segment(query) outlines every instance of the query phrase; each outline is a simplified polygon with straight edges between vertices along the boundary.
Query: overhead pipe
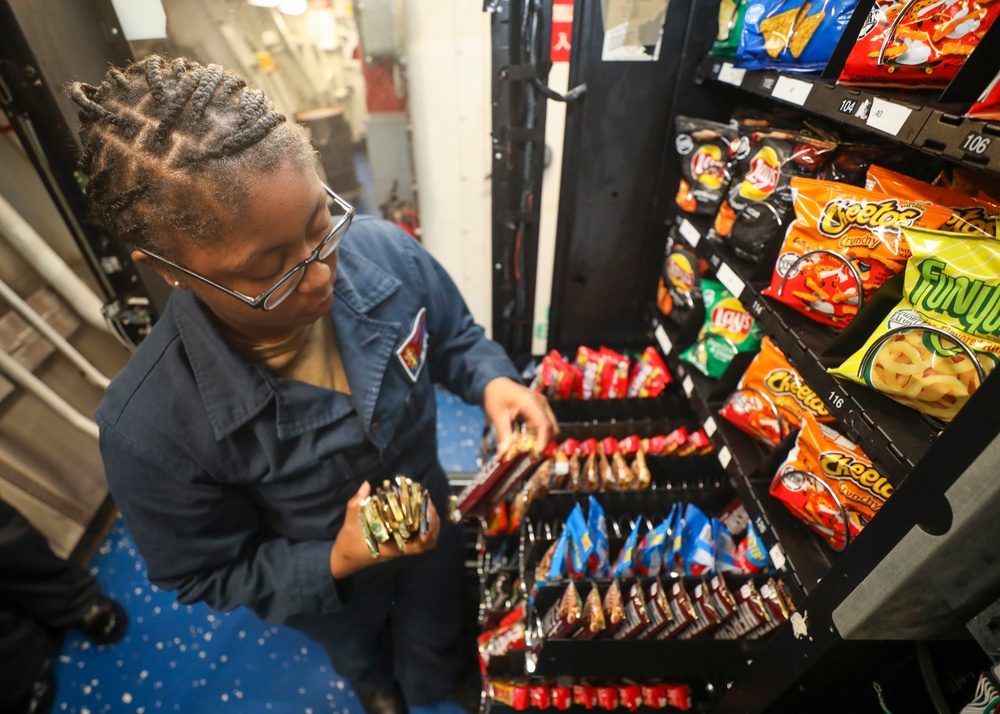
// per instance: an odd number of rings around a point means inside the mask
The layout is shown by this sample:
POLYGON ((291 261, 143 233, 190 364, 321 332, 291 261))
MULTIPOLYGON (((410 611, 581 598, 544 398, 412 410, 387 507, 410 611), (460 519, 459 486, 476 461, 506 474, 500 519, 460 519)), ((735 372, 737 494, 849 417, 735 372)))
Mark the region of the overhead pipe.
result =
POLYGON ((0 232, 9 244, 13 248, 41 274, 44 279, 53 287, 86 322, 103 331, 110 331, 102 316, 103 303, 100 298, 75 274, 49 245, 1 194, 0 196, 0 232))
POLYGON ((82 432, 96 439, 99 435, 99 430, 95 422, 79 412, 43 382, 28 369, 19 363, 8 353, 0 348, 0 372, 16 385, 35 395, 60 416, 82 432))
POLYGON ((111 381, 80 353, 54 328, 11 288, 0 278, 0 298, 8 302, 15 311, 50 342, 65 356, 79 368, 87 380, 105 391, 111 381))

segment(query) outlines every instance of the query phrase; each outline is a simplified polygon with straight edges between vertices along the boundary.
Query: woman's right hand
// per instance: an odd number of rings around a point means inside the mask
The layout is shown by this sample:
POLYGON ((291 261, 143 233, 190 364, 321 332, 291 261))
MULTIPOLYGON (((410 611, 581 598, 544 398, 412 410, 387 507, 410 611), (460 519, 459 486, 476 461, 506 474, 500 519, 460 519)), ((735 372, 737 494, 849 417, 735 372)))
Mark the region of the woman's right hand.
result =
POLYGON ((379 545, 379 559, 373 558, 366 544, 359 517, 361 502, 370 495, 371 489, 370 485, 366 480, 348 503, 344 523, 335 540, 330 557, 330 570, 335 579, 344 578, 380 561, 402 556, 419 554, 436 548, 440 527, 440 521, 433 503, 429 501, 429 526, 427 534, 407 541, 404 551, 400 549, 393 540, 379 545))

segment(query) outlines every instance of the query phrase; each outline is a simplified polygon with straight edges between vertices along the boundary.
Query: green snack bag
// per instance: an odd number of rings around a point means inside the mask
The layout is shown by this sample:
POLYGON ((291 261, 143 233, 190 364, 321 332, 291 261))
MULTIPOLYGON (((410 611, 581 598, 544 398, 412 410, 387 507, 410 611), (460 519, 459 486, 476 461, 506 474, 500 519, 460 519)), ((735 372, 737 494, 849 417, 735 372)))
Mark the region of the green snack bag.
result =
POLYGON ((760 349, 762 339, 760 330, 753 318, 738 300, 716 280, 703 279, 701 284, 706 313, 705 323, 699 333, 697 342, 682 353, 681 358, 709 377, 720 378, 737 352, 754 352, 760 349))
POLYGON ((710 52, 715 56, 725 59, 735 59, 739 45, 745 15, 749 4, 749 0, 721 0, 718 16, 718 31, 710 52))

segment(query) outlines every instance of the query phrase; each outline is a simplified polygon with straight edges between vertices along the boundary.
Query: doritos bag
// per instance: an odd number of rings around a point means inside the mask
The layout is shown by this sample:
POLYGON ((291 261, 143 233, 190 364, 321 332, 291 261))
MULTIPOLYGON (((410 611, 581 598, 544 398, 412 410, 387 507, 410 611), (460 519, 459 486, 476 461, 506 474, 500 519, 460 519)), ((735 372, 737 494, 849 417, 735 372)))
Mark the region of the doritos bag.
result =
POLYGON ((823 537, 837 550, 844 549, 847 539, 855 537, 877 512, 892 493, 893 487, 875 468, 858 446, 832 429, 806 416, 795 446, 779 469, 770 487, 770 493, 784 503, 791 512, 823 537))
POLYGON ((752 133, 748 148, 741 145, 737 152, 746 154, 737 160, 732 186, 720 208, 713 225, 714 231, 742 257, 752 260, 760 258, 768 246, 779 240, 793 213, 793 197, 790 182, 795 177, 815 177, 821 174, 836 145, 783 131, 752 133))
POLYGON ((752 352, 758 349, 760 344, 760 330, 754 319, 737 299, 717 280, 704 279, 702 285, 706 314, 705 323, 699 333, 698 341, 682 353, 681 358, 709 377, 717 378, 721 376, 737 352, 752 352))
POLYGON ((838 81, 844 84, 868 86, 900 86, 908 88, 939 88, 951 81, 994 21, 1000 9, 1000 4, 993 0, 982 2, 975 0, 919 0, 908 2, 893 0, 876 0, 858 39, 848 58, 838 81))
POLYGON ((762 443, 775 446, 792 431, 799 428, 804 412, 810 412, 822 422, 834 421, 823 401, 805 382, 800 375, 769 338, 764 336, 761 350, 747 368, 735 391, 727 400, 719 412, 723 417, 762 443))
POLYGON ((913 253, 907 264, 903 297, 859 350, 831 372, 875 389, 899 402, 940 420, 950 421, 978 388, 984 375, 989 375, 1000 359, 1000 243, 933 231, 903 228, 913 253))
POLYGON ((816 321, 842 328, 856 315, 860 305, 892 275, 902 271, 911 252, 901 231, 907 225, 936 228, 944 224, 952 214, 949 210, 926 202, 900 199, 842 184, 799 178, 791 180, 795 196, 795 220, 787 233, 769 286, 763 293, 790 306, 816 321))
POLYGON ((677 206, 686 213, 709 216, 714 215, 729 184, 729 178, 727 162, 730 143, 737 134, 733 126, 701 119, 677 116, 675 147, 679 157, 682 176, 676 198, 677 206))
POLYGON ((812 2, 801 0, 763 0, 752 3, 746 12, 737 55, 737 66, 749 69, 780 69, 796 72, 809 72, 823 70, 846 27, 857 0, 819 0, 812 2))
POLYGON ((923 182, 878 166, 871 166, 867 173, 866 189, 906 200, 916 200, 930 202, 949 209, 953 214, 941 227, 942 231, 959 233, 977 237, 996 238, 1000 213, 1000 203, 987 198, 981 199, 955 192, 923 182))

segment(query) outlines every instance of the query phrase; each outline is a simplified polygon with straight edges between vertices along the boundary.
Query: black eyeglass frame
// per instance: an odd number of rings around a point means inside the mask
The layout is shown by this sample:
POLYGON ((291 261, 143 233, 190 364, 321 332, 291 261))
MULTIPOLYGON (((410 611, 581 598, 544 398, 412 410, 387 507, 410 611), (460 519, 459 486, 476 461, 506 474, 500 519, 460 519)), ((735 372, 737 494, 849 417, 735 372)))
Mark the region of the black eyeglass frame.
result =
POLYGON ((275 309, 293 293, 298 283, 275 303, 266 304, 269 297, 297 274, 301 273, 303 277, 308 265, 318 260, 325 260, 335 251, 346 234, 357 210, 323 182, 322 187, 331 199, 346 212, 307 258, 294 266, 267 289, 256 297, 251 297, 226 287, 198 273, 145 249, 141 249, 141 252, 158 261, 199 280, 231 296, 252 308, 267 311, 275 309))

